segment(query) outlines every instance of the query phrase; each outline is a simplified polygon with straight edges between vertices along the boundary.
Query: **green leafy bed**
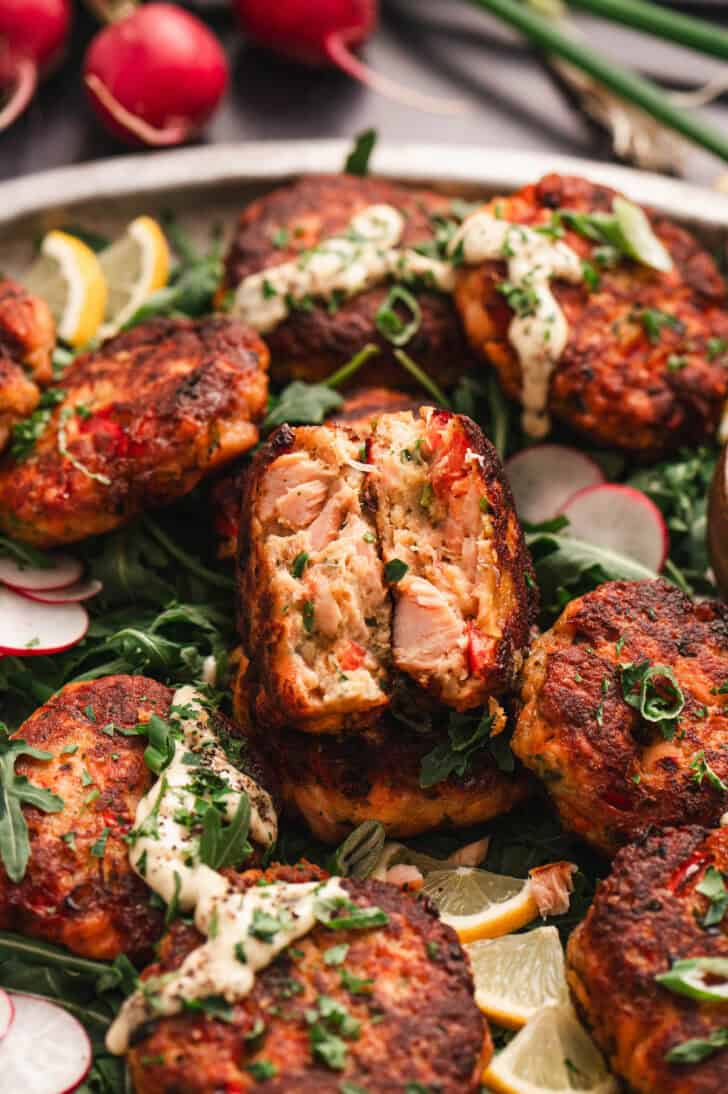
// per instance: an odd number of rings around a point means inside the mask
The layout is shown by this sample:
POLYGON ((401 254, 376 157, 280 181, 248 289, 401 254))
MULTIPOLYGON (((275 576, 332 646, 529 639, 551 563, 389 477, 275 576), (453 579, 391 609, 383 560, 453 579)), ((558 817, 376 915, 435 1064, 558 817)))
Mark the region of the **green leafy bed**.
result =
MULTIPOLYGON (((215 657, 223 706, 230 701, 225 687, 228 653, 236 646, 232 567, 216 561, 207 488, 201 487, 178 503, 122 530, 81 543, 75 550, 103 585, 103 593, 89 604, 92 625, 82 643, 59 655, 0 658, 0 716, 10 731, 65 683, 117 673, 141 673, 171 684, 199 681, 206 658, 215 657)), ((37 993, 60 1001, 89 1029, 96 1060, 82 1091, 121 1094, 126 1089, 123 1065, 105 1052, 102 1035, 137 973, 125 958, 110 965, 79 959, 57 948, 0 931, 0 986, 37 993)), ((718 450, 702 448, 632 474, 616 453, 592 453, 603 465, 609 478, 630 482, 646 492, 665 514, 672 540, 666 575, 689 592, 712 593, 705 547, 706 495, 718 450)), ((444 856, 456 846, 487 832, 492 836, 485 866, 496 871, 523 877, 534 866, 566 857, 579 864, 571 913, 556 921, 564 937, 585 912, 604 865, 564 832, 546 804, 535 802, 474 831, 454 835, 438 833, 413 841, 421 851, 444 856)), ((609 579, 651 577, 637 563, 566 536, 562 521, 527 530, 542 599, 541 626, 549 626, 569 600, 609 579)), ((210 309, 221 270, 218 244, 206 255, 197 255, 177 228, 170 225, 170 238, 180 258, 169 286, 151 299, 134 321, 156 314, 199 315, 210 309)), ((496 382, 484 373, 463 378, 449 397, 452 407, 478 420, 504 459, 523 446, 516 410, 505 401, 496 382)), ((452 717, 447 741, 427 757, 422 772, 422 785, 432 785, 451 773, 463 775, 473 753, 491 747, 500 767, 512 771, 515 762, 508 746, 489 739, 490 719, 452 717)), ((375 350, 368 347, 326 384, 295 383, 272 396, 265 430, 283 422, 319 422, 342 402, 335 387, 358 367, 360 381, 366 383, 366 362, 375 350)), ((0 756, 3 790, 0 800, 0 838, 5 862, 24 849, 11 847, 20 826, 12 822, 31 791, 13 776, 13 758, 5 738, 0 756)), ((331 851, 291 824, 283 827, 275 858, 293 863, 303 855, 325 864, 331 851)), ((15 435, 16 452, 28 451, 49 416, 43 406, 15 435)), ((34 551, 0 537, 0 552, 32 563, 34 551)), ((429 395, 437 397, 437 387, 407 358, 429 395)), ((59 371, 71 356, 65 351, 58 352, 59 371)), ((41 807, 56 808, 49 794, 41 807)))

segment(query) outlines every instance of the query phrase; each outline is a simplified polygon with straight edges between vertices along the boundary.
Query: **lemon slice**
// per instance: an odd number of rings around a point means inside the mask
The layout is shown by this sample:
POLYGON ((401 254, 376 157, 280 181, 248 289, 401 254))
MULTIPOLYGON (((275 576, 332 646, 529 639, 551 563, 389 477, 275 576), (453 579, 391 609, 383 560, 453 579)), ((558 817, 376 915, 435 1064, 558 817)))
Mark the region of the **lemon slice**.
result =
POLYGON ((569 998, 562 947, 557 929, 552 926, 545 926, 520 934, 514 934, 494 939, 478 941, 464 945, 473 969, 476 990, 475 999, 478 1006, 487 1016, 500 1025, 514 1029, 520 1028, 544 1006, 566 1004, 569 998))
POLYGON ((95 335, 104 317, 107 298, 107 285, 99 260, 92 250, 76 236, 54 229, 43 238, 40 248, 40 256, 29 270, 24 280, 26 288, 46 301, 55 320, 59 336, 75 348, 81 347, 95 335))
POLYGON ((531 881, 497 874, 471 867, 451 866, 430 869, 425 875, 422 890, 436 904, 441 920, 454 928, 462 942, 473 942, 480 939, 492 939, 512 932, 526 925, 539 915, 539 909, 531 890, 531 881))
POLYGON ((520 1031, 501 1052, 494 1057, 483 1075, 483 1082, 488 1089, 499 1094, 571 1094, 575 1090, 590 1094, 616 1094, 618 1087, 616 1080, 609 1074, 601 1054, 578 1021, 570 1005, 544 1007, 520 1031))
POLYGON ((123 235, 100 254, 99 259, 109 287, 102 333, 107 336, 116 332, 128 322, 151 294, 166 285, 169 273, 170 255, 167 240, 160 226, 151 216, 140 216, 131 222, 123 235))

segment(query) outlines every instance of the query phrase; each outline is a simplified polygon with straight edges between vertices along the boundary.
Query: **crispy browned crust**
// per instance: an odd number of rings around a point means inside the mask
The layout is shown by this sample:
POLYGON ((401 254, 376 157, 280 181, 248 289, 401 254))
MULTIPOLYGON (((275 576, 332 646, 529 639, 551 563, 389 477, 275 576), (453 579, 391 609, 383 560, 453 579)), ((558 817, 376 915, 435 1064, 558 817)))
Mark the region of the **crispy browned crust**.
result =
MULTIPOLYGON (((155 780, 144 761, 147 737, 122 733, 156 714, 167 718, 175 691, 147 677, 119 675, 66 686, 27 719, 15 735, 34 747, 53 753, 48 762, 22 757, 16 761, 15 772, 63 798, 64 810, 50 815, 30 806, 24 806, 30 841, 30 858, 24 879, 18 884, 11 883, 0 865, 0 926, 61 944, 81 955, 97 959, 112 959, 120 953, 147 959, 161 932, 163 917, 152 904, 152 892, 130 867, 125 837, 134 824, 137 805, 155 780), (106 833, 103 855, 94 855, 91 848, 106 833), (76 837, 72 844, 62 838, 72 831, 76 837)), ((248 743, 241 761, 242 768, 271 792, 276 808, 280 805, 277 787, 259 752, 248 743)), ((218 711, 212 720, 221 732, 233 736, 238 730, 218 711)), ((263 849, 254 847, 251 864, 259 862, 263 849)))
POLYGON ((702 956, 728 958, 728 921, 707 930, 699 926, 708 908, 708 899, 697 891, 709 864, 724 872, 728 869, 728 828, 707 832, 697 826, 668 830, 619 852, 610 877, 601 884, 586 919, 571 936, 567 952, 569 984, 576 1004, 617 1074, 638 1094, 713 1094, 728 1089, 728 1052, 724 1049, 700 1063, 689 1065, 670 1064, 663 1057, 674 1047, 690 1039, 702 1039, 728 1024, 728 1003, 700 1003, 676 994, 655 982, 655 976, 668 971, 675 960, 702 956))
MULTIPOLYGON (((345 229, 353 216, 374 203, 393 204, 407 216, 402 241, 407 246, 433 238, 429 217, 437 213, 448 216, 450 199, 430 191, 408 189, 383 180, 338 175, 334 176, 308 176, 268 194, 248 206, 240 217, 238 230, 226 260, 225 288, 235 287, 244 278, 263 269, 295 258, 298 253, 345 229), (289 230, 290 245, 277 249, 271 241, 282 227, 289 230)), ((376 343, 383 352, 365 365, 365 382, 411 388, 414 382, 393 357, 393 346, 378 333, 374 317, 389 291, 385 285, 362 293, 343 303, 333 315, 318 305, 310 311, 299 310, 266 337, 271 351, 271 373, 276 382, 292 379, 320 380, 349 359, 368 342, 376 343)), ((405 348, 427 373, 446 385, 456 380, 473 362, 451 299, 442 293, 424 292, 417 294, 422 313, 421 327, 405 348)))
POLYGON ((607 583, 570 604, 552 629, 537 640, 524 670, 523 707, 512 742, 515 752, 544 782, 566 826, 609 855, 653 826, 687 823, 716 824, 728 807, 728 795, 706 777, 699 782, 692 764, 700 751, 718 778, 728 783, 728 695, 718 691, 728 678, 728 608, 716 602, 694 603, 668 581, 607 583), (687 700, 672 741, 665 740, 659 728, 643 721, 637 711, 624 702, 619 665, 644 660, 671 668, 687 700))
MULTIPOLYGON (((693 236, 673 223, 648 212, 655 231, 673 257, 674 271, 662 274, 625 259, 614 270, 604 270, 597 290, 590 293, 585 285, 568 285, 555 280, 553 288, 570 324, 570 339, 552 378, 548 406, 554 415, 593 442, 618 447, 641 456, 653 456, 684 444, 703 441, 715 433, 728 386, 725 354, 710 359, 708 339, 728 337, 725 285, 710 255, 693 236), (645 308, 659 309, 682 321, 684 331, 663 327, 659 341, 651 344, 639 315, 645 308), (685 356, 685 366, 672 371, 667 364, 670 355, 685 356)), ((505 262, 489 262, 477 267, 461 267, 455 300, 474 349, 495 366, 508 396, 518 399, 521 388, 521 366, 507 338, 512 313, 497 286, 505 277, 505 262)), ((504 219, 525 224, 547 223, 554 209, 563 208, 582 212, 611 211, 614 190, 581 179, 552 174, 512 195, 490 203, 504 219)), ((594 245, 567 228, 563 240, 587 259, 594 245)))
MULTIPOLYGON (((209 1094, 213 1091, 245 1091, 260 1088, 271 1094, 339 1094, 345 1080, 372 1094, 393 1094, 411 1083, 446 1094, 476 1094, 481 1068, 493 1052, 487 1027, 473 1000, 473 984, 466 957, 453 930, 440 922, 432 905, 381 882, 345 880, 344 885, 356 905, 380 907, 389 917, 388 926, 366 931, 332 931, 319 925, 271 964, 259 972, 250 995, 236 1004, 230 1024, 204 1015, 184 1014, 142 1026, 128 1058, 136 1094, 209 1094), (336 1072, 312 1057, 305 1011, 314 1007, 321 994, 334 999, 362 1024, 359 1039, 347 1041, 345 1069, 336 1072), (340 967, 327 965, 322 956, 331 946, 349 943, 344 966, 354 976, 372 981, 370 992, 355 994, 343 988, 340 967), (263 1059, 276 1067, 276 1075, 259 1084, 247 1068, 263 1059), (250 1036, 263 1023, 262 1034, 250 1036)), ((175 969, 201 939, 193 929, 178 922, 162 943, 160 964, 147 970, 145 976, 175 969)), ((317 868, 302 864, 296 867, 274 867, 263 874, 267 880, 306 881, 325 877, 317 868)), ((261 875, 252 870, 240 878, 241 887, 254 884, 261 875)))
POLYGON ((0 356, 5 354, 23 366, 37 384, 44 385, 52 380, 51 358, 55 345, 55 325, 46 301, 30 293, 20 285, 8 278, 0 279, 0 356))
POLYGON ((113 338, 96 351, 77 358, 67 370, 60 385, 66 394, 29 458, 20 465, 6 458, 0 472, 0 526, 17 538, 44 546, 71 542, 120 526, 142 511, 174 500, 189 492, 205 474, 247 451, 259 438, 256 424, 266 409, 268 352, 258 336, 232 318, 217 317, 194 322, 186 319, 155 319, 113 338), (61 451, 64 446, 75 462, 61 451))
POLYGON ((55 329, 52 317, 45 302, 29 293, 20 285, 9 279, 0 279, 0 452, 5 447, 13 427, 36 408, 39 398, 39 387, 48 384, 52 378, 51 358, 55 343, 55 329))
POLYGON ((380 821, 390 837, 406 838, 439 828, 455 829, 468 827, 509 811, 530 793, 531 781, 520 771, 511 776, 500 772, 490 754, 485 749, 469 761, 467 773, 461 777, 454 775, 427 789, 420 787, 421 759, 442 743, 445 733, 418 733, 388 718, 379 725, 356 735, 319 736, 291 731, 267 734, 260 742, 279 778, 285 806, 291 814, 302 818, 316 837, 332 844, 341 841, 355 826, 366 820, 380 821))
POLYGON ((124 837, 134 824, 136 806, 154 780, 143 759, 146 738, 103 732, 111 724, 126 730, 155 714, 165 717, 171 703, 173 690, 145 677, 113 676, 87 683, 70 684, 27 719, 16 734, 33 746, 54 754, 49 762, 23 758, 16 761, 16 773, 59 795, 65 803, 62 812, 48 815, 31 806, 23 807, 29 831, 31 855, 23 882, 12 884, 0 866, 0 925, 64 945, 78 954, 97 959, 111 959, 120 953, 145 956, 161 933, 163 916, 150 905, 151 892, 131 869, 124 837), (108 828, 103 857, 94 857, 90 849, 108 828), (74 831, 75 848, 61 838, 74 831))

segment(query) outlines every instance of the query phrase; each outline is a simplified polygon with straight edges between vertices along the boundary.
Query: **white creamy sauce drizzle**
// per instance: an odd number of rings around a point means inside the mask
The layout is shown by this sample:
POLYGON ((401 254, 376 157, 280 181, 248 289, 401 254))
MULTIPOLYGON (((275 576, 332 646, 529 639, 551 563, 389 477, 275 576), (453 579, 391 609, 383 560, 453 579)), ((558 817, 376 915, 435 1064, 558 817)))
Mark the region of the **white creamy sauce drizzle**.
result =
POLYGON ((296 303, 311 298, 329 299, 338 293, 347 299, 391 278, 400 281, 423 279, 444 292, 454 289, 454 271, 449 263, 426 257, 411 248, 398 248, 404 226, 404 217, 394 206, 381 204, 368 207, 353 218, 344 233, 328 238, 295 259, 266 269, 243 279, 236 291, 233 309, 246 323, 261 333, 268 332, 285 320, 296 303))
POLYGON ((516 293, 523 293, 522 314, 516 313, 509 326, 509 339, 519 357, 522 373, 523 428, 531 437, 540 438, 548 433, 550 425, 547 407, 550 378, 554 367, 565 349, 569 332, 567 320, 551 290, 550 282, 554 277, 576 283, 583 279, 581 260, 572 248, 530 228, 498 219, 485 212, 477 212, 467 219, 451 241, 450 254, 462 247, 463 262, 470 265, 492 260, 506 260, 508 270, 508 280, 516 293))
MULTIPOLYGON (((233 909, 241 904, 242 894, 234 894, 223 876, 200 860, 200 839, 185 822, 193 814, 200 799, 212 800, 229 821, 233 819, 244 793, 250 804, 250 838, 262 846, 272 846, 277 836, 277 817, 271 796, 252 777, 231 765, 215 734, 209 714, 194 687, 182 687, 173 696, 172 713, 181 727, 181 738, 175 741, 173 758, 137 807, 129 856, 132 867, 167 904, 174 902, 181 912, 194 910, 196 926, 204 933, 212 935, 211 925, 228 923, 233 909), (204 782, 194 785, 195 776, 203 771, 212 772, 228 789, 206 790, 204 782)), ((208 944, 193 952, 165 989, 151 1005, 147 991, 132 994, 108 1032, 108 1044, 112 1052, 124 1052, 130 1031, 142 1020, 182 1008, 182 1000, 213 994, 239 994, 242 964, 236 961, 231 947, 225 950, 222 930, 208 944), (198 971, 193 976, 189 973, 192 966, 198 971)), ((250 922, 257 907, 267 907, 276 899, 276 886, 255 891, 245 905, 250 922)), ((277 953, 278 935, 266 961, 259 942, 253 948, 252 969, 268 962, 277 953)), ((291 915, 294 930, 305 917, 304 910, 291 915)), ((289 886, 303 895, 302 886, 289 886)), ((286 904, 286 893, 278 896, 286 904)), ((252 941, 241 940, 246 948, 252 941)), ((244 992, 250 991, 251 980, 244 992)))
POLYGON ((143 989, 137 991, 126 1000, 107 1034, 106 1044, 111 1053, 122 1054, 127 1050, 131 1033, 144 1021, 181 1012, 185 1001, 220 995, 229 1003, 246 996, 254 985, 256 971, 266 966, 291 943, 309 932, 317 921, 317 909, 320 902, 334 900, 349 903, 349 896, 337 877, 323 882, 295 883, 277 882, 239 892, 219 874, 208 870, 210 876, 198 893, 194 916, 196 928, 209 940, 191 952, 175 972, 145 981, 143 989), (280 924, 277 930, 268 919, 263 929, 255 926, 261 915, 274 918, 280 924))

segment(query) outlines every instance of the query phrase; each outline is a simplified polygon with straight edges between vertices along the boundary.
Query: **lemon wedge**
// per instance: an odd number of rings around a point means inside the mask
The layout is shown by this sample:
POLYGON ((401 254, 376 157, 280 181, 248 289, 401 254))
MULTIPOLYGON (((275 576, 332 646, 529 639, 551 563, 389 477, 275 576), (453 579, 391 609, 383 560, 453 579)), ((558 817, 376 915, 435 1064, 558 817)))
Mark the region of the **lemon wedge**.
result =
POLYGON ((422 890, 436 905, 442 921, 454 928, 462 942, 473 942, 480 939, 492 939, 515 931, 534 920, 539 914, 539 908, 533 894, 531 880, 500 875, 472 867, 458 866, 442 866, 425 873, 422 890))
POLYGON ((76 349, 92 339, 101 325, 105 313, 107 298, 107 286, 104 274, 96 254, 76 236, 54 229, 43 238, 40 248, 40 255, 28 272, 24 280, 26 288, 46 301, 55 319, 58 335, 76 349))
POLYGON ((616 1080, 609 1074, 601 1054, 579 1022, 570 1005, 544 1007, 526 1024, 501 1052, 494 1056, 482 1077, 486 1088, 499 1094, 571 1094, 575 1090, 588 1094, 617 1094, 618 1086, 616 1080))
POLYGON ((484 939, 464 945, 469 956, 475 979, 475 1000, 480 1010, 497 1024, 518 1030, 544 1006, 566 1004, 569 998, 566 980, 563 950, 557 929, 551 925, 525 932, 488 940, 484 939))
POLYGON ((103 335, 108 336, 116 332, 129 321, 151 294, 166 286, 169 274, 170 258, 169 247, 163 230, 152 217, 144 215, 138 217, 129 224, 124 234, 101 253, 99 258, 109 289, 104 318, 103 335))

